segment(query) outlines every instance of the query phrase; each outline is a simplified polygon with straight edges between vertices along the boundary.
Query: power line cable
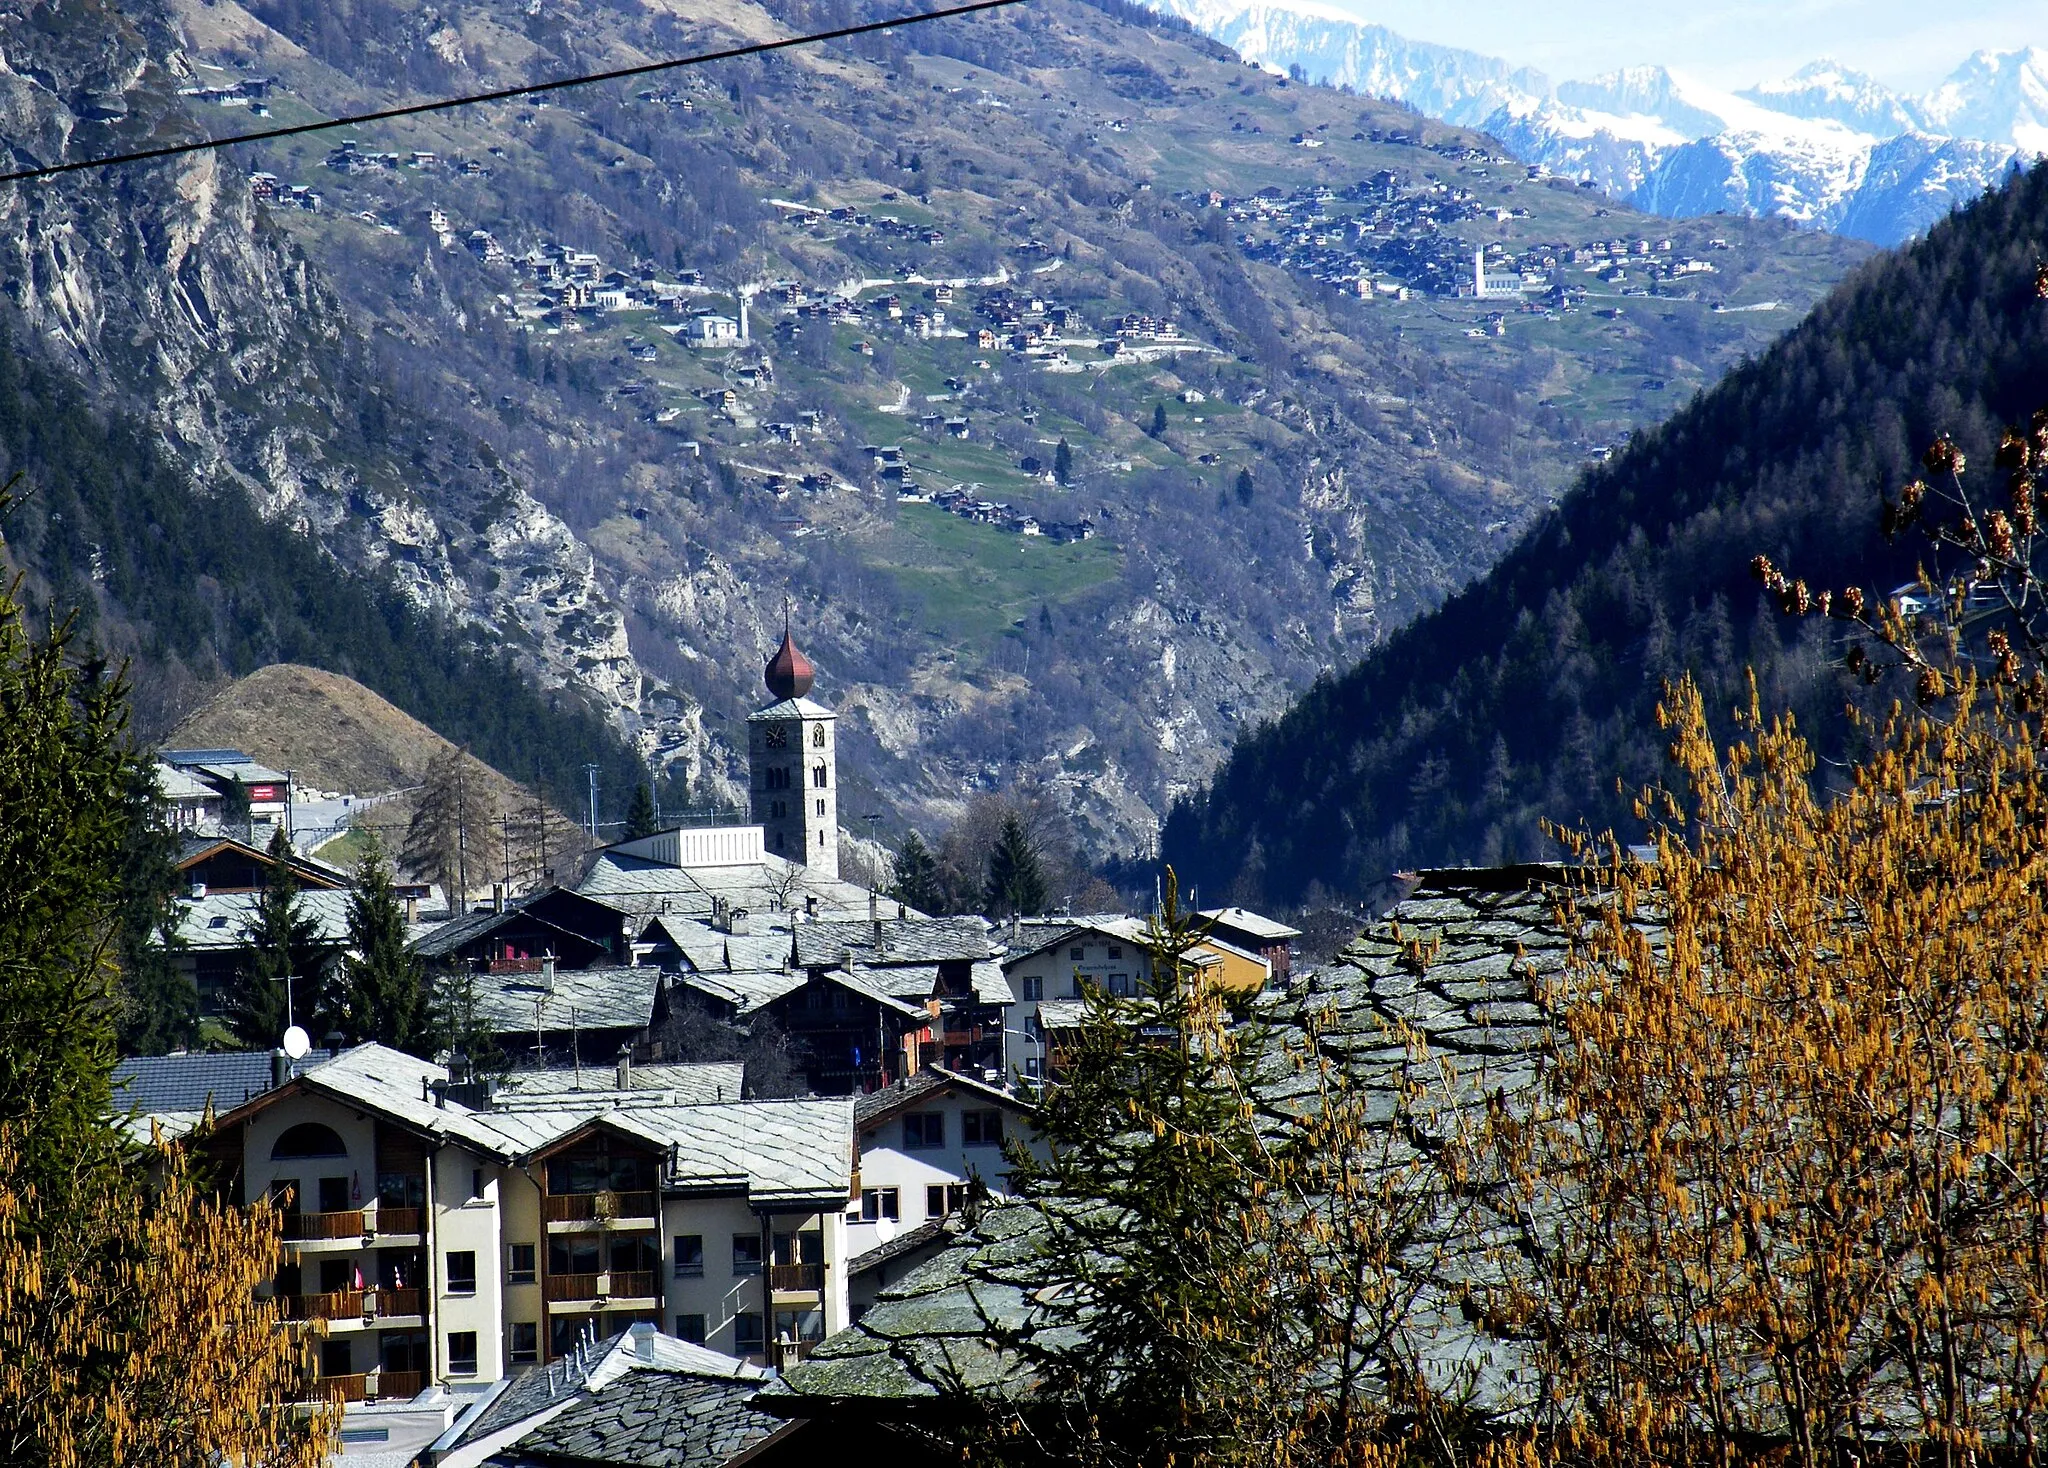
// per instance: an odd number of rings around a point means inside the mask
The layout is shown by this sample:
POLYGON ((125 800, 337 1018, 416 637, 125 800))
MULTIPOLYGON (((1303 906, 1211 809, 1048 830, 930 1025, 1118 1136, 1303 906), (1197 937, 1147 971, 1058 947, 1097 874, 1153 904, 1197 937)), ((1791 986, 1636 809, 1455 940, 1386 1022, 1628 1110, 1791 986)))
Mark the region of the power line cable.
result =
POLYGON ((451 110, 469 106, 650 75, 687 67, 853 37, 1020 4, 1023 0, 974 0, 970 3, 910 15, 589 74, 340 117, 21 170, 0 174, 0 184, 30 181, 71 173, 178 156, 249 142, 266 141, 451 110))

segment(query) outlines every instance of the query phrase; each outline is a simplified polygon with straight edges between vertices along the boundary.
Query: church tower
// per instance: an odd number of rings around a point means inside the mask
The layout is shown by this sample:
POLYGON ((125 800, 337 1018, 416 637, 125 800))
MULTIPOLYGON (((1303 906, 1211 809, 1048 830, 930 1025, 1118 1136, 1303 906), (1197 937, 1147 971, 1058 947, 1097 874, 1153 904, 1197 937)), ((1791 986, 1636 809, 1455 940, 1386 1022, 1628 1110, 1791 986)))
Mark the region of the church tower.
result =
POLYGON ((775 702, 748 717, 751 813, 754 823, 762 827, 766 851, 804 865, 825 878, 838 878, 838 833, 835 714, 806 697, 814 683, 814 670, 785 629, 784 639, 764 669, 764 681, 775 702))

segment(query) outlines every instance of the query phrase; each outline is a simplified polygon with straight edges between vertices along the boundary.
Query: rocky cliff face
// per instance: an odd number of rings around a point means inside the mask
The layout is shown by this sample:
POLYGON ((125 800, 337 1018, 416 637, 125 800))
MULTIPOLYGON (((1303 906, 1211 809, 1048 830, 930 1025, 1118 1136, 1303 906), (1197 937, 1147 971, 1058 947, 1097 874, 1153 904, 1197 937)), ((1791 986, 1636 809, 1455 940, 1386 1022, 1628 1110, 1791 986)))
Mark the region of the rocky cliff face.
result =
MULTIPOLYGON (((431 424, 400 400, 339 299, 295 245, 264 216, 231 154, 213 151, 0 189, 0 283, 30 338, 109 405, 143 413, 205 489, 232 482, 246 488, 264 516, 293 525, 350 567, 389 569, 419 606, 495 631, 545 682, 585 689, 632 730, 643 724, 644 677, 627 649, 623 614, 600 586, 591 552, 483 444, 431 424)), ((198 133, 179 96, 197 77, 172 13, 156 3, 44 0, 0 15, 0 123, 18 167, 54 163, 198 133)), ((689 725, 688 701, 672 700, 674 720, 689 725)))

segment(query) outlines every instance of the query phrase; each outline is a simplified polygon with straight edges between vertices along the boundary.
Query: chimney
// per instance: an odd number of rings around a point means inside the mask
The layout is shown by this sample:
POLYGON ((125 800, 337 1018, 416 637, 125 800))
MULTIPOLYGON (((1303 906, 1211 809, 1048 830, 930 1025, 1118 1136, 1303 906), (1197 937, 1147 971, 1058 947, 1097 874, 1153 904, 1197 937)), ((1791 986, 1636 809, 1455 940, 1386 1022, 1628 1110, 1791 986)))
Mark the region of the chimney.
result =
POLYGON ((503 883, 492 883, 492 912, 499 915, 503 915, 505 898, 503 883))
POLYGON ((271 1084, 273 1088, 282 1086, 288 1082, 292 1073, 292 1061, 283 1049, 274 1049, 271 1053, 271 1084))
POLYGON ((206 885, 203 881, 192 881, 189 888, 189 898, 194 901, 202 900, 206 895, 207 890, 206 885))
POLYGON ((1011 919, 1010 932, 1010 942, 1014 945, 1021 942, 1021 915, 1013 914, 1011 919))
POLYGON ((907 905, 900 902, 897 905, 897 921, 902 922, 907 921, 907 905))
POLYGON ((418 920, 418 898, 416 894, 408 892, 404 900, 404 908, 405 920, 408 926, 415 925, 418 920))
POLYGON ((630 1048, 622 1045, 620 1049, 616 1065, 616 1088, 623 1093, 632 1090, 632 1062, 630 1048))
POLYGON ((883 942, 883 931, 882 922, 879 912, 879 901, 877 893, 870 892, 869 903, 869 917, 875 946, 879 951, 883 942))

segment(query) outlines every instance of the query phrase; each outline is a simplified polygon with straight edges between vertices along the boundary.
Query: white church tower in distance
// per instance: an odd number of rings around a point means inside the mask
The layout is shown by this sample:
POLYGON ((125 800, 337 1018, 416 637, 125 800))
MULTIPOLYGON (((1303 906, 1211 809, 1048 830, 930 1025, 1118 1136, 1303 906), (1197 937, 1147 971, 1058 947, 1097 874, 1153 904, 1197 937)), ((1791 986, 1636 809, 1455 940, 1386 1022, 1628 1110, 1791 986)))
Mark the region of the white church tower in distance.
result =
POLYGON ((808 660, 797 650, 786 626, 783 641, 765 666, 764 681, 775 702, 749 716, 751 819, 762 828, 766 851, 803 864, 823 877, 835 879, 839 876, 835 714, 806 697, 814 683, 814 670, 808 660))

